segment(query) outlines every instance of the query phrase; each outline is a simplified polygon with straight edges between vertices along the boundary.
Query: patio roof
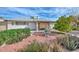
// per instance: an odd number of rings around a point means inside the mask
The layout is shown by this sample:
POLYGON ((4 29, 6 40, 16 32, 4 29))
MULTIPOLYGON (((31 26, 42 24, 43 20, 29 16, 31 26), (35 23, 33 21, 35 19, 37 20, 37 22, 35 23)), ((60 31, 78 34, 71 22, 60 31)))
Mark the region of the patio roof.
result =
POLYGON ((36 19, 24 18, 14 18, 12 19, 7 19, 5 20, 14 21, 36 21, 34 22, 38 21, 47 22, 55 22, 55 21, 48 19, 36 19))

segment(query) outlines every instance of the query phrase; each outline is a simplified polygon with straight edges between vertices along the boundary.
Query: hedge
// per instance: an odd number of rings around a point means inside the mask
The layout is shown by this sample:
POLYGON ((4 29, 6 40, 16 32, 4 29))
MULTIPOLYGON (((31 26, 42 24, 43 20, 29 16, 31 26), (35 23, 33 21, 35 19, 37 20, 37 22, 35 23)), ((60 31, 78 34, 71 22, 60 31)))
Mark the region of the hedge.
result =
POLYGON ((7 30, 0 32, 0 45, 5 44, 3 43, 8 44, 10 44, 15 43, 20 41, 24 38, 30 35, 30 31, 32 30, 28 29, 10 29, 12 30, 7 30))

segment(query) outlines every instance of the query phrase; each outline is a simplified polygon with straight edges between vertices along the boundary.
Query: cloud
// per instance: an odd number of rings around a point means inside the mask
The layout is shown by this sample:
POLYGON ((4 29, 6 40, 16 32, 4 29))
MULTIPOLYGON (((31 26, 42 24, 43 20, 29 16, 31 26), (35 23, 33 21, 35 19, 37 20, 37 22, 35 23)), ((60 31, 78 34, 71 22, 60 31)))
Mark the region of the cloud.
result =
POLYGON ((65 15, 74 15, 72 14, 76 15, 74 14, 79 14, 79 8, 77 7, 4 7, 2 8, 1 6, 0 11, 0 16, 4 17, 5 18, 13 18, 24 17, 37 16, 40 18, 49 19, 55 20, 59 17, 65 15))

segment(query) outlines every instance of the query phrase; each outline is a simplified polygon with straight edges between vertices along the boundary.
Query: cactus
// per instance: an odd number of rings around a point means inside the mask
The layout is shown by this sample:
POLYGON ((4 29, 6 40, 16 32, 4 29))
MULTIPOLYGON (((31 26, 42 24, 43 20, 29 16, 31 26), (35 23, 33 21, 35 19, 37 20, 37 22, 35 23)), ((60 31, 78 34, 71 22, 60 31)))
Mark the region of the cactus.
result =
POLYGON ((62 42, 65 48, 67 48, 69 50, 75 50, 77 48, 78 44, 78 39, 74 36, 69 36, 71 35, 67 36, 64 40, 63 38, 62 42))

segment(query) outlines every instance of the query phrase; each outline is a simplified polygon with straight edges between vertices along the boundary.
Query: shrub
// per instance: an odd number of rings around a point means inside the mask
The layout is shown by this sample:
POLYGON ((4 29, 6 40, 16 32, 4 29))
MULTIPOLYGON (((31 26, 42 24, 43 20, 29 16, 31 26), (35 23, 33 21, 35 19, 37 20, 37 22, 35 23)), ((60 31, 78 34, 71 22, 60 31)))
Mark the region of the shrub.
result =
POLYGON ((75 50, 78 46, 78 38, 74 36, 69 36, 71 35, 68 36, 62 40, 62 42, 63 46, 69 50, 75 50))
POLYGON ((27 46, 29 47, 25 47, 22 51, 21 49, 21 52, 38 52, 43 51, 41 49, 41 45, 35 41, 32 43, 30 43, 32 44, 27 46))
POLYGON ((72 30, 77 30, 77 28, 78 27, 74 26, 73 25, 72 30))
POLYGON ((46 37, 49 33, 49 28, 45 28, 44 32, 45 34, 46 37))
POLYGON ((7 30, 0 32, 0 45, 5 44, 3 43, 7 44, 10 44, 15 43, 20 41, 24 38, 30 35, 30 29, 10 29, 12 30, 7 30))
POLYGON ((47 43, 41 43, 41 52, 48 52, 49 50, 49 44, 47 43))
POLYGON ((35 41, 30 45, 27 45, 29 46, 20 51, 23 52, 59 52, 63 51, 61 46, 57 43, 55 42, 50 43, 52 44, 44 43, 39 43, 35 41))
POLYGON ((20 51, 23 52, 47 52, 49 47, 48 46, 45 42, 45 44, 43 43, 39 43, 35 41, 33 43, 32 42, 30 46, 29 44, 27 48, 26 46, 23 50, 20 51))
POLYGON ((75 29, 78 30, 79 30, 79 26, 75 29))
POLYGON ((74 17, 72 16, 67 17, 63 16, 61 16, 56 22, 54 26, 54 29, 64 32, 68 32, 72 31, 72 25, 73 27, 72 22, 74 21, 74 17))
POLYGON ((63 51, 62 47, 57 40, 56 40, 52 42, 49 48, 49 51, 52 52, 62 52, 63 51))

